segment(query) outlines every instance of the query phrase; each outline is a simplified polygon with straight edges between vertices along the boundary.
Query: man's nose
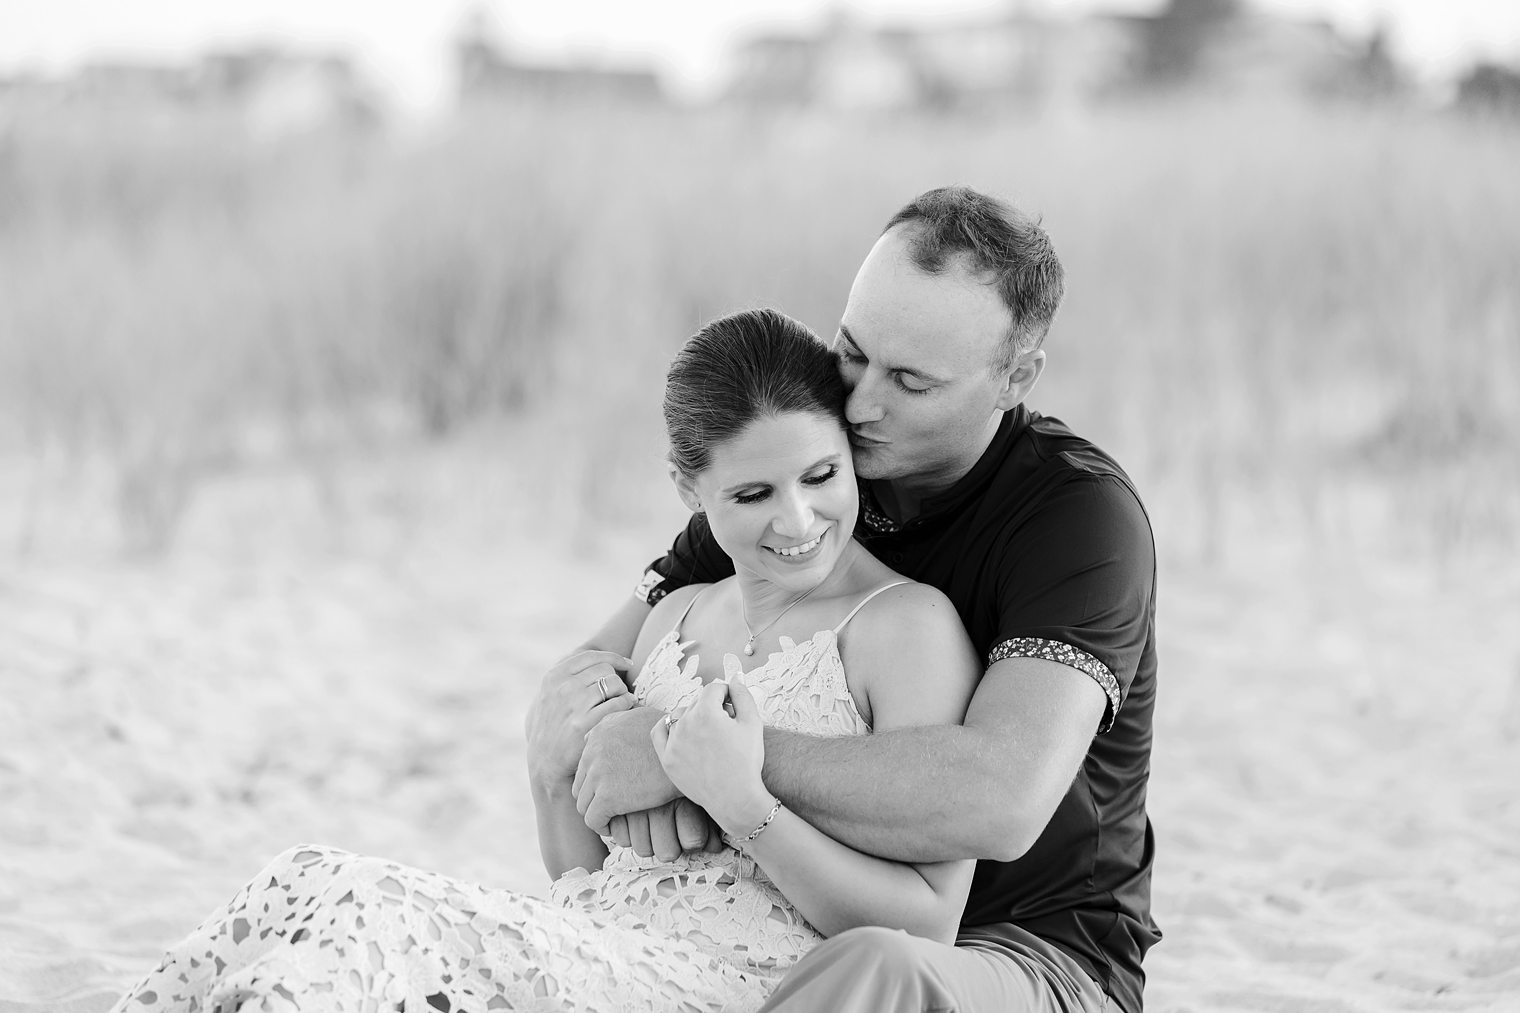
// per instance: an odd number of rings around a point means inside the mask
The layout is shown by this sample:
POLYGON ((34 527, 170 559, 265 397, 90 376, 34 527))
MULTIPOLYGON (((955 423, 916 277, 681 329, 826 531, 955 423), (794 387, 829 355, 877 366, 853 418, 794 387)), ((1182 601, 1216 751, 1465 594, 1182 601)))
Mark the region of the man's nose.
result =
POLYGON ((880 400, 876 395, 877 386, 867 375, 861 374, 850 389, 846 399, 845 412, 847 421, 852 425, 856 425, 879 421, 883 416, 880 400))

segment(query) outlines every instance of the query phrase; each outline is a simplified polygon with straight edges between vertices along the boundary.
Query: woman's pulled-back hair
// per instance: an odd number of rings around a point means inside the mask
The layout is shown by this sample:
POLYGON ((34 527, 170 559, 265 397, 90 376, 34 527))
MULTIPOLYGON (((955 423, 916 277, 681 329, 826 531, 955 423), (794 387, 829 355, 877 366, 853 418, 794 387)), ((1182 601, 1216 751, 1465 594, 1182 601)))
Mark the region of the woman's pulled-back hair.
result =
POLYGON ((737 435, 758 418, 793 412, 817 413, 836 420, 843 429, 846 425, 844 410, 846 392, 834 353, 803 324, 773 309, 745 310, 712 321, 692 336, 675 356, 667 376, 663 406, 672 463, 685 476, 694 477, 710 466, 712 449, 737 435))

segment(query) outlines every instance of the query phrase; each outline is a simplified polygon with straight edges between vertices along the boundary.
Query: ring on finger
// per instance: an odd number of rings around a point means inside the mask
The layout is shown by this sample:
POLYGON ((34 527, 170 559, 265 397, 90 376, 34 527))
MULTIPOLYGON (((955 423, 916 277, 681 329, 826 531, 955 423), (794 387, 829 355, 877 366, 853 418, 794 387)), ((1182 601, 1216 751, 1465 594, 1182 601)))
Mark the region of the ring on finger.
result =
POLYGON ((605 675, 598 678, 597 682, 597 686, 601 694, 601 703, 605 703, 610 697, 606 687, 605 675))
POLYGON ((664 715, 663 721, 667 735, 672 730, 675 722, 675 719, 672 714, 668 713, 664 715))

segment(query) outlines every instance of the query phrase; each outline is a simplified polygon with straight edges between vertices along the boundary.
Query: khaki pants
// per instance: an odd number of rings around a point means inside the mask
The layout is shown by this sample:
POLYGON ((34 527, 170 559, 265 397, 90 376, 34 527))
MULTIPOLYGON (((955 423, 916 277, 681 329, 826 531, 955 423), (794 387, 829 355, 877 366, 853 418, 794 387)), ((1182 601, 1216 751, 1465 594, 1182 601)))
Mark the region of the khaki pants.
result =
POLYGON ((975 929, 964 931, 954 947, 895 930, 873 927, 852 929, 824 941, 791 969, 762 1009, 762 1013, 998 1013, 1101 1013, 1109 1001, 1101 989, 1067 954, 1027 932, 1007 925, 997 927, 1001 940, 975 929))

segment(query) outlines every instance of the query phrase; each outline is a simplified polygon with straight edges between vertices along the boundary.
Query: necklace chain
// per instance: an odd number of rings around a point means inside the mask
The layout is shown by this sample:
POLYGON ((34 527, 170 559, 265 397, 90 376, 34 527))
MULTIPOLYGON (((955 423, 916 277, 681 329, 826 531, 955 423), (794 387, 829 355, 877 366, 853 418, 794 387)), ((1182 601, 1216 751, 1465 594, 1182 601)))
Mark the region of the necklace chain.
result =
POLYGON ((754 652, 754 642, 756 638, 774 625, 792 608, 810 596, 823 583, 820 582, 807 590, 789 603, 769 621, 757 630, 751 630, 744 605, 741 598, 741 615, 748 637, 742 652, 747 656, 752 656, 754 652))

